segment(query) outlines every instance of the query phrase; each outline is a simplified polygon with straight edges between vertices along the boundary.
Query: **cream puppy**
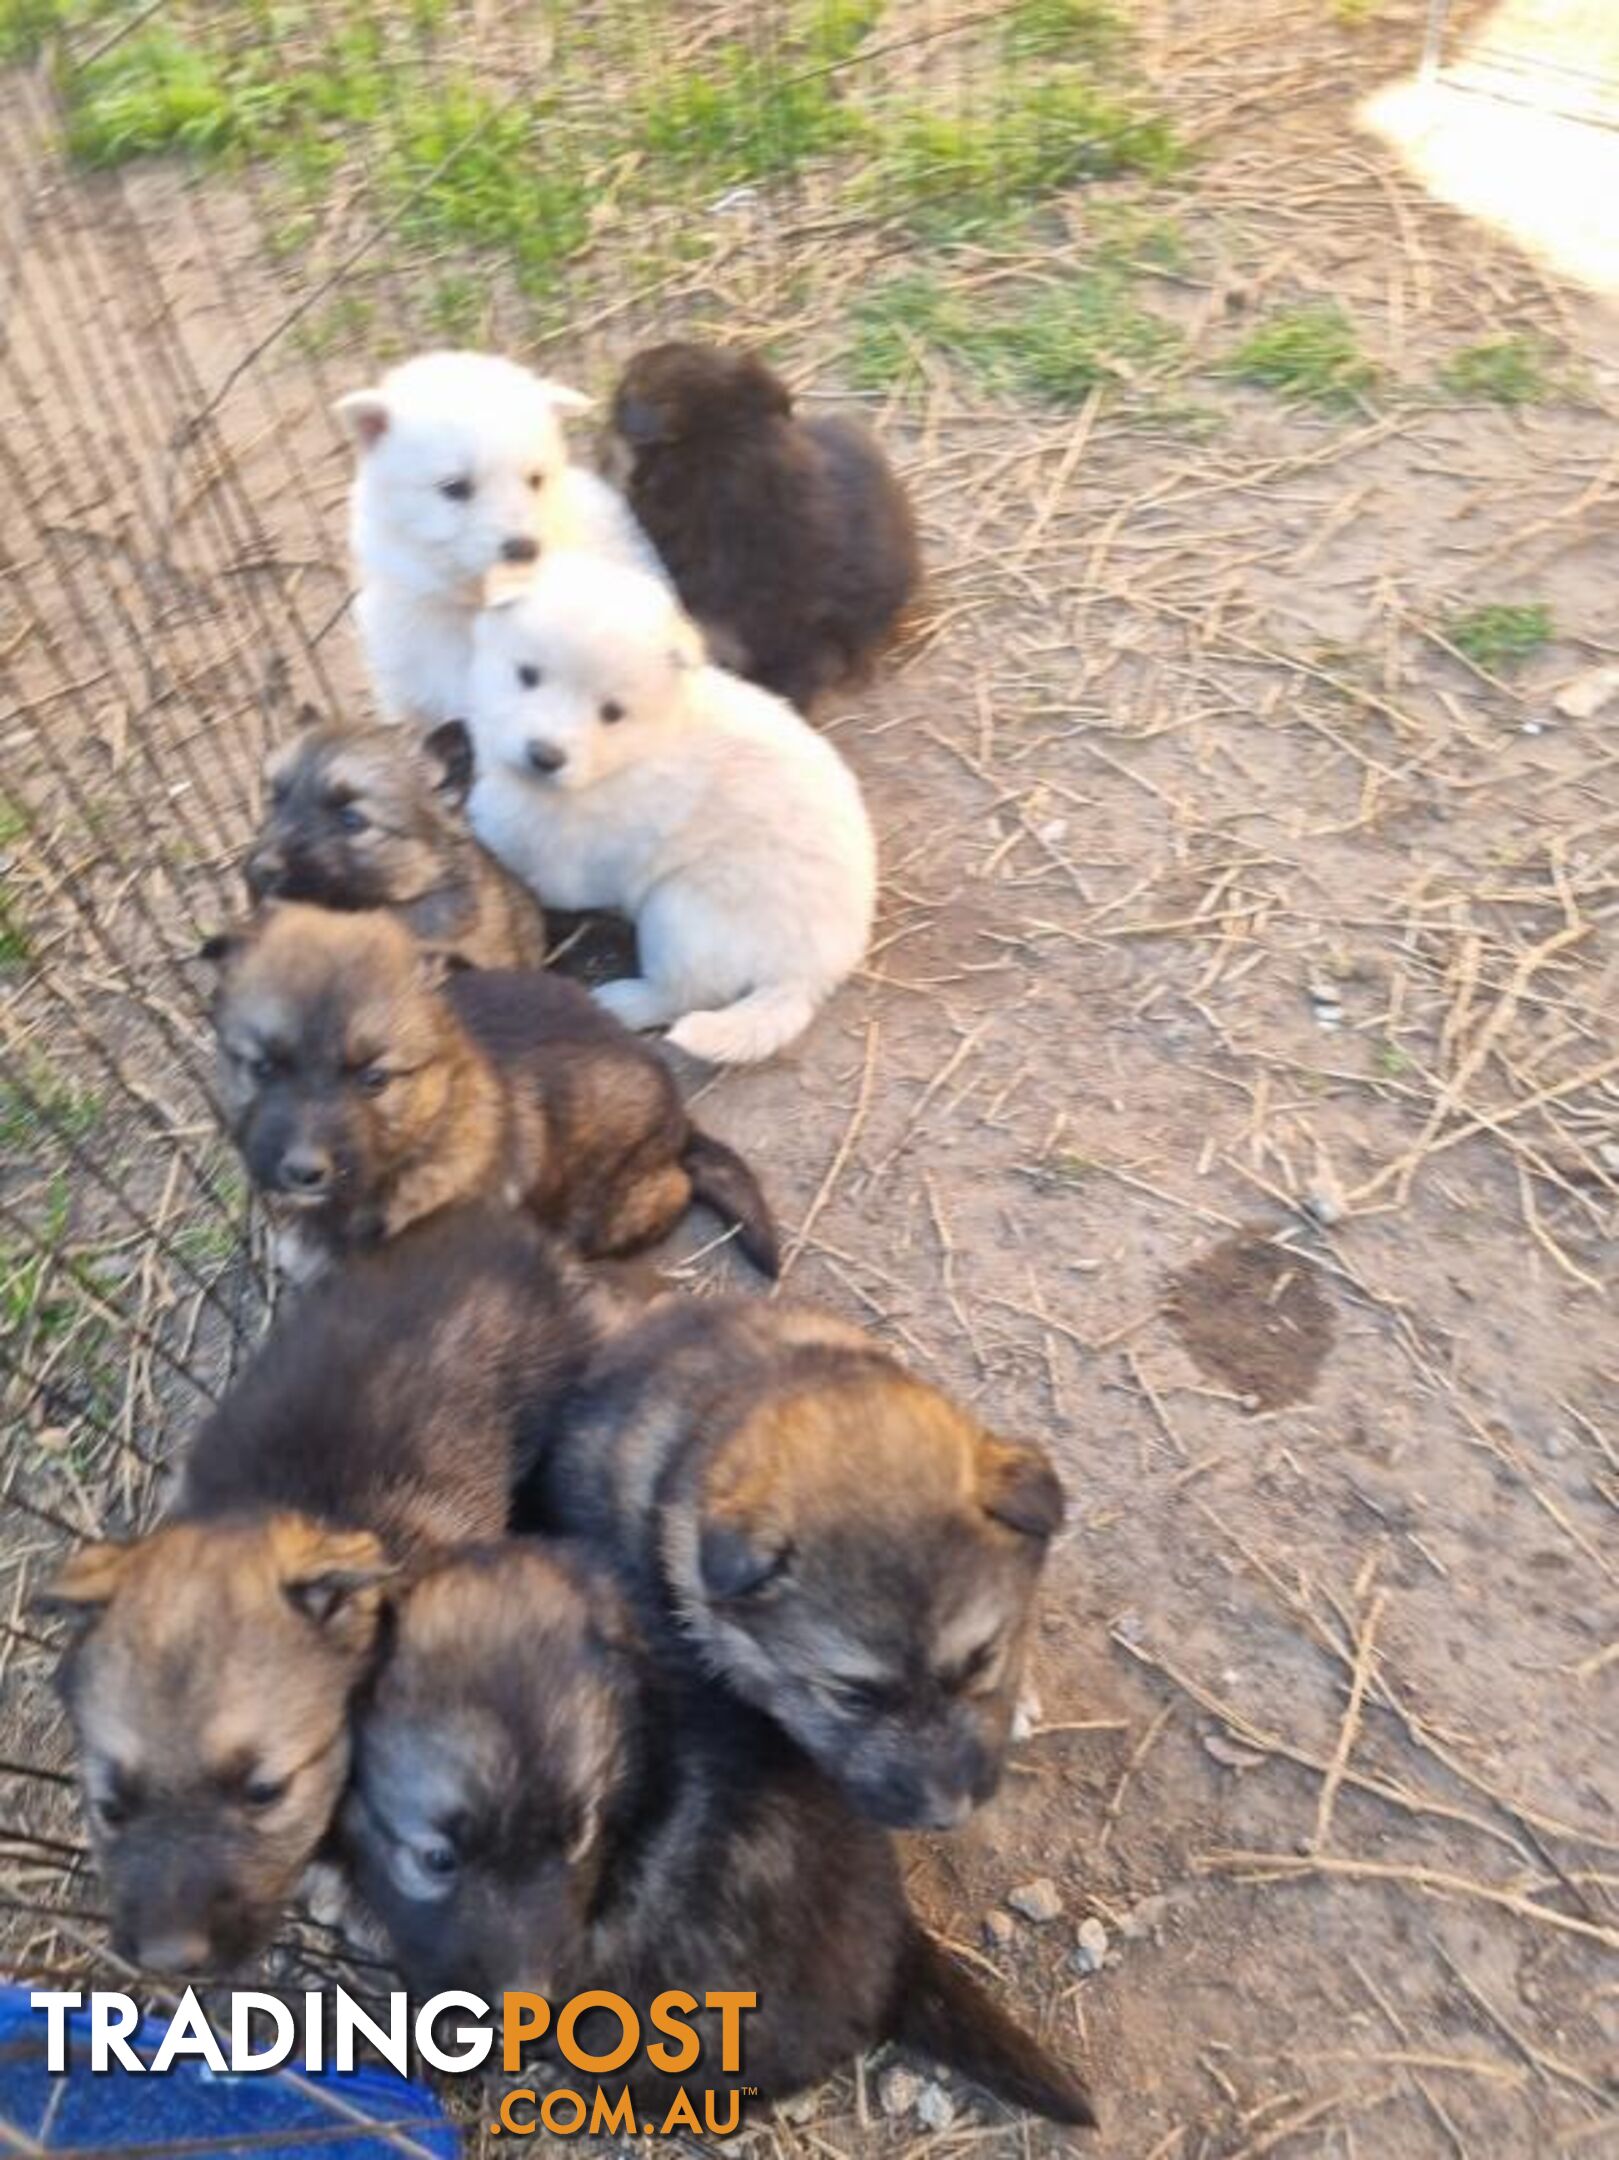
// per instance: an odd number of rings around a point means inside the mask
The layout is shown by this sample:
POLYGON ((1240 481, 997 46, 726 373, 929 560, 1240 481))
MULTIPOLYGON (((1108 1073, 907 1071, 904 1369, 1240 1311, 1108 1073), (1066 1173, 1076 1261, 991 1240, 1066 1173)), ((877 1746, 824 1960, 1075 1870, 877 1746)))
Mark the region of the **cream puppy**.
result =
POLYGON ((495 355, 439 350, 416 356, 388 373, 377 386, 347 394, 336 408, 359 453, 351 502, 351 542, 361 584, 355 614, 382 716, 430 727, 465 716, 473 622, 491 570, 531 565, 551 549, 580 550, 652 565, 657 560, 622 498, 595 474, 569 462, 561 420, 592 403, 585 395, 495 355))
POLYGON ((874 839, 855 779, 836 751, 778 697, 706 663, 701 636, 666 586, 650 575, 582 555, 545 557, 523 590, 477 620, 469 713, 478 770, 469 810, 477 835, 546 901, 562 909, 614 908, 635 919, 642 975, 606 984, 595 993, 625 1024, 642 1029, 668 1025, 673 1044, 715 1064, 766 1059, 804 1030, 817 1007, 858 964, 869 941, 877 886, 874 839))

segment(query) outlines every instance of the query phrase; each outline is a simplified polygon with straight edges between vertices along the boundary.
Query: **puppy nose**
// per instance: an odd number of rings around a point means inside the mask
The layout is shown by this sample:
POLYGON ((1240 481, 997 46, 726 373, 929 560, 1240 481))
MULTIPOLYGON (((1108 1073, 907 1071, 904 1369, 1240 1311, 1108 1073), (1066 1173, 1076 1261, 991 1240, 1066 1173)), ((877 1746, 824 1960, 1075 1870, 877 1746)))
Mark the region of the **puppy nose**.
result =
POLYGON ((279 1168, 279 1182, 283 1190, 291 1193, 314 1194, 324 1189, 330 1181, 332 1173, 332 1160, 325 1152, 312 1147, 294 1147, 283 1156, 279 1168))
POLYGON ((520 535, 508 538, 502 544, 501 553, 504 560, 515 563, 531 563, 537 559, 539 552, 538 542, 533 537, 520 535))
POLYGON ((256 900, 273 891, 286 872, 285 859, 276 851, 265 849, 256 852, 248 858, 245 868, 245 879, 250 897, 256 900))
POLYGON ((539 740, 531 740, 527 748, 527 760, 532 769, 543 774, 551 774, 560 770, 566 763, 566 753, 552 744, 539 740))

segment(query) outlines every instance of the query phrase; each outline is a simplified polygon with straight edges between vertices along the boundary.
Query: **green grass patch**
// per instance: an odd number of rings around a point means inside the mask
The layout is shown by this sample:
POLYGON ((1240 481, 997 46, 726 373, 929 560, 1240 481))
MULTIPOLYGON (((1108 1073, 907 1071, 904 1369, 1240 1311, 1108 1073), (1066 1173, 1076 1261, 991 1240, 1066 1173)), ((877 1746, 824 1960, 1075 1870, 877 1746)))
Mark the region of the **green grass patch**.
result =
POLYGON ((1275 390, 1291 400, 1337 408, 1361 401, 1376 385, 1379 370, 1361 349, 1354 322, 1336 302, 1320 302, 1281 311, 1259 324, 1224 364, 1222 371, 1248 382, 1275 390))
POLYGON ((1132 33, 1116 8, 1106 0, 1014 0, 1006 12, 1003 33, 1003 49, 1012 58, 1035 57, 1095 61, 1110 59, 1129 45, 1132 33))
POLYGON ((1498 677, 1522 665, 1549 643, 1555 631, 1551 611, 1544 602, 1486 604, 1446 615, 1440 626, 1446 640, 1484 672, 1498 677))
POLYGON ((1083 79, 1046 77, 1012 89, 993 112, 951 116, 918 112, 900 115, 887 130, 870 178, 870 193, 879 208, 894 207, 915 232, 936 239, 960 238, 993 226, 1013 213, 1076 182, 1137 172, 1163 179, 1179 167, 1182 155, 1169 122, 1083 79))
POLYGON ((46 1071, 19 1074, 16 1079, 0 1079, 0 1151, 13 1152, 48 1146, 60 1136, 75 1141, 84 1139, 97 1127, 105 1112, 105 1104, 93 1092, 76 1083, 67 1082, 46 1071))
POLYGON ((792 50, 779 51, 768 61, 736 44, 710 55, 702 67, 666 77, 642 96, 635 107, 637 141, 657 167, 712 188, 789 175, 808 159, 846 146, 861 130, 858 116, 841 102, 825 74, 795 71, 792 50))
POLYGON ((852 380, 864 388, 906 387, 920 372, 920 356, 929 349, 959 361, 995 388, 1059 406, 1078 405, 1096 385, 1160 369, 1177 357, 1181 341, 1172 325, 1141 307, 1123 275, 1106 269, 1072 275, 1059 284, 1038 287, 1020 301, 989 314, 976 312, 927 272, 910 273, 881 287, 853 310, 849 363, 852 380))
POLYGON ((1087 221, 1099 261, 1108 266, 1150 273, 1179 274, 1188 269, 1189 253, 1183 229, 1173 217, 1139 204, 1124 202, 1099 202, 1087 221))
POLYGON ((1439 379, 1443 388, 1457 399, 1489 402, 1512 407, 1540 402, 1551 390, 1544 347, 1537 340, 1521 335, 1483 341, 1457 350, 1440 368, 1439 379))
POLYGON ((883 10, 883 0, 811 0, 803 30, 803 43, 806 54, 812 62, 832 67, 852 58, 880 20, 883 10))
POLYGON ((134 34, 72 78, 67 140, 74 155, 93 167, 113 166, 139 156, 170 150, 215 157, 229 150, 268 146, 288 118, 294 95, 292 83, 277 79, 267 55, 229 55, 192 45, 165 26, 134 34))

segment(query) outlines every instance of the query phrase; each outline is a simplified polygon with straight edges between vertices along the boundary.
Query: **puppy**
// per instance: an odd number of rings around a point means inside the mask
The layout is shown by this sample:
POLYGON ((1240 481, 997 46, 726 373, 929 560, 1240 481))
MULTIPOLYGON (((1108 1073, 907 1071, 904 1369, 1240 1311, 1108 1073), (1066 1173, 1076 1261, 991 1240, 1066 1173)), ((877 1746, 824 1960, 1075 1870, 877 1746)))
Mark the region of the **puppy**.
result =
POLYGON ((515 1517, 523 1526, 577 1534, 612 1554, 646 1619, 794 1737, 862 1812, 890 1826, 953 1827, 994 1792, 1004 1767, 1038 1575, 1063 1511, 1060 1489, 1046 1456, 1032 1445, 998 1440, 857 1330, 811 1310, 728 1301, 669 1301, 618 1335, 562 1411, 515 1517))
POLYGON ((446 722, 423 738, 388 726, 348 727, 310 721, 266 763, 267 810, 244 867, 252 899, 286 898, 340 910, 387 908, 419 938, 451 951, 474 967, 539 968, 547 955, 545 921, 530 892, 473 838, 462 814, 472 778, 472 748, 462 722, 446 722))
POLYGON ((616 908, 635 920, 642 975, 602 985, 595 995, 630 1028, 668 1026, 675 1045, 715 1064, 760 1061, 795 1039, 827 996, 859 963, 870 936, 876 889, 875 843, 856 781, 836 751, 780 700, 704 662, 701 637, 664 586, 633 571, 577 556, 545 562, 524 593, 479 618, 470 710, 478 763, 470 814, 477 833, 545 902, 564 908, 616 908))
POLYGON ((807 711, 819 693, 860 672, 890 635, 919 582, 920 560, 914 521, 906 495, 875 438, 858 422, 841 416, 795 419, 788 387, 757 356, 677 341, 645 350, 630 361, 613 399, 612 424, 631 454, 627 500, 670 572, 681 600, 736 670, 807 711))
POLYGON ((174 1507, 161 1527, 129 1544, 94 1544, 73 1556, 46 1595, 77 1624, 58 1679, 77 1739, 84 1803, 120 1949, 149 1968, 192 1972, 235 1965, 262 1945, 330 1827, 349 1768, 349 1705, 373 1662, 386 1579, 439 1546, 503 1533, 512 1482, 534 1453, 555 1400, 618 1314, 617 1302, 525 1217, 476 1209, 446 1212, 350 1264, 341 1279, 293 1304, 190 1446, 174 1507))
MULTIPOLYGON (((557 1553, 513 1543, 455 1557, 414 1583, 401 1603, 392 1646, 359 1720, 354 1788, 344 1811, 344 1842, 359 1892, 384 1924, 413 1991, 534 1989, 553 2001, 598 1988, 624 1996, 642 2017, 664 1989, 751 1992, 758 2007, 743 2018, 741 2070, 723 2079, 714 2013, 699 2013, 701 2081, 749 2086, 774 2099, 817 2081, 882 2038, 895 2037, 963 2070, 1006 2099, 1072 2125, 1095 2121, 1084 2084, 1015 2025, 911 1917, 887 1836, 852 1817, 829 1782, 780 1733, 714 1688, 659 1671, 637 1644, 627 1618, 606 1586, 557 1553)), ((669 2100, 679 2080, 640 2057, 621 2073, 642 2106, 669 2100)), ((612 2019, 603 2038, 580 2038, 599 2051, 619 2030, 612 2019)))
POLYGON ((386 912, 343 914, 289 903, 273 906, 244 931, 210 940, 205 954, 221 967, 215 1002, 222 1108, 250 1175, 268 1198, 289 1272, 303 1276, 444 1206, 482 1198, 528 1207, 587 1257, 631 1251, 662 1238, 698 1198, 737 1225, 743 1252, 767 1273, 776 1267, 775 1229, 760 1189, 741 1158, 690 1123, 669 1069, 570 981, 540 971, 454 970, 386 912))
POLYGON ((417 356, 389 372, 379 385, 343 396, 336 409, 359 454, 351 504, 351 543, 361 585, 355 611, 374 689, 385 719, 429 726, 463 716, 473 617, 483 600, 485 579, 498 566, 524 568, 553 548, 583 549, 649 566, 656 558, 619 495, 594 474, 568 461, 561 420, 591 404, 586 396, 499 357, 465 351, 435 351, 417 356))

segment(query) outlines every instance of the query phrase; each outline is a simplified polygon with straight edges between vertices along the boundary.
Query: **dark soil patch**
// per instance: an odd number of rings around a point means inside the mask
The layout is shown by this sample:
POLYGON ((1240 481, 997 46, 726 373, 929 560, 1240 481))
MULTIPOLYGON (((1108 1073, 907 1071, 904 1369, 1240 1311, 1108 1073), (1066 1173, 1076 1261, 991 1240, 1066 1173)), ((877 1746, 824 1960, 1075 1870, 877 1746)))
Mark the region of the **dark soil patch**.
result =
POLYGON ((1334 1322, 1315 1270, 1297 1256, 1256 1237, 1241 1235, 1228 1239, 1176 1277, 1167 1313, 1175 1332, 1201 1371, 1238 1391, 1253 1409, 1270 1411, 1310 1395, 1333 1339, 1334 1322))

